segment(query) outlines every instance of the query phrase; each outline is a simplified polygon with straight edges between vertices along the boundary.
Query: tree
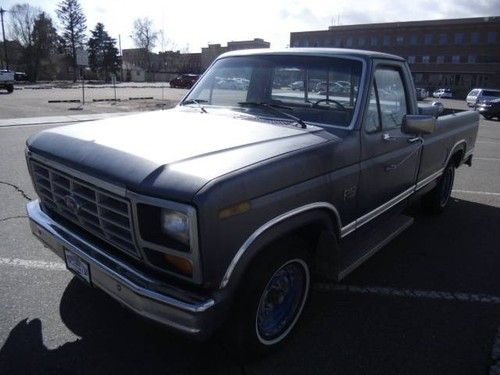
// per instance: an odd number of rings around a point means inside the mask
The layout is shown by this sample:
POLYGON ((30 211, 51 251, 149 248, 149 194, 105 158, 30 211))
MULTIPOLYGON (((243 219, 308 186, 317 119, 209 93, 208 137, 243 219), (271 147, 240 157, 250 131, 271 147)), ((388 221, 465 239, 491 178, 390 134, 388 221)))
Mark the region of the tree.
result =
POLYGON ((77 76, 77 70, 76 51, 84 46, 85 42, 86 22, 86 18, 78 0, 61 0, 56 11, 59 19, 62 25, 62 33, 61 35, 68 52, 72 59, 74 71, 73 77, 73 81, 76 82, 77 76))
POLYGON ((152 20, 146 17, 142 19, 136 19, 134 22, 134 29, 131 37, 138 48, 142 49, 145 55, 145 59, 147 63, 147 68, 149 69, 151 65, 150 56, 151 51, 155 47, 158 40, 159 35, 158 31, 154 30, 152 20))
POLYGON ((34 7, 27 3, 22 4, 15 4, 10 10, 10 30, 11 36, 21 44, 24 49, 23 52, 23 63, 31 78, 33 81, 34 67, 33 44, 33 32, 36 18, 42 11, 38 8, 34 7))
POLYGON ((41 12, 35 20, 32 34, 33 48, 33 62, 34 66, 33 73, 33 80, 37 80, 40 73, 42 60, 46 60, 50 62, 52 55, 56 53, 58 46, 58 40, 59 38, 51 18, 44 12, 41 12))
POLYGON ((120 61, 118 49, 116 47, 116 40, 110 37, 104 28, 103 23, 97 23, 95 29, 91 31, 91 36, 88 41, 89 59, 89 63, 92 70, 98 73, 99 76, 103 77, 107 82, 109 78, 109 74, 117 72, 120 68, 120 61))

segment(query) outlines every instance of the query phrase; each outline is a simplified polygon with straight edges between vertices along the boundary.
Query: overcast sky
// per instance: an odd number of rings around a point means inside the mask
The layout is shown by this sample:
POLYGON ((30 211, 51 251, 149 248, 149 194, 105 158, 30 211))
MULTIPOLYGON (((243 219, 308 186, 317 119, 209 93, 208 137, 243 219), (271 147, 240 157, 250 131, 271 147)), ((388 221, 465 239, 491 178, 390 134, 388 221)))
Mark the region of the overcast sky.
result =
MULTIPOLYGON (((220 43, 224 46, 228 41, 261 38, 271 42, 271 47, 279 48, 288 46, 290 31, 300 31, 325 29, 332 24, 348 24, 470 17, 481 16, 500 16, 500 0, 494 0, 396 0, 384 1, 380 0, 336 1, 320 0, 223 0, 199 1, 145 0, 137 1, 115 0, 79 0, 87 17, 87 25, 89 29, 94 27, 97 22, 102 22, 110 34, 116 38, 121 34, 122 48, 130 48, 134 45, 130 37, 134 19, 141 17, 148 17, 152 19, 156 28, 164 31, 163 49, 187 49, 191 52, 199 52, 201 47, 211 43, 220 43)), ((25 0, 32 5, 38 7, 47 12, 57 21, 55 11, 58 1, 44 0, 25 0)), ((8 0, 0 0, 0 6, 6 9, 22 1, 8 0)), ((162 49, 161 39, 156 50, 162 49)))

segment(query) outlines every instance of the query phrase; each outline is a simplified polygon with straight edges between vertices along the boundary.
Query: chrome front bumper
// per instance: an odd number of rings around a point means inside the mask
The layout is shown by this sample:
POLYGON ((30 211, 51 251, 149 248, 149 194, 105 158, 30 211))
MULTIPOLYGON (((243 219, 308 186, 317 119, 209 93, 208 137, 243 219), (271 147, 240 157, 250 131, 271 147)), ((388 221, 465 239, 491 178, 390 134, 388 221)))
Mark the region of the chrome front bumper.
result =
POLYGON ((184 334, 202 339, 210 336, 216 326, 216 315, 215 310, 218 305, 213 298, 205 299, 189 293, 179 298, 183 291, 165 284, 133 268, 108 254, 80 236, 59 224, 41 210, 40 204, 37 200, 28 203, 27 209, 31 230, 35 236, 61 258, 65 260, 64 249, 71 251, 89 264, 91 281, 92 285, 102 290, 139 315, 156 321, 184 334))

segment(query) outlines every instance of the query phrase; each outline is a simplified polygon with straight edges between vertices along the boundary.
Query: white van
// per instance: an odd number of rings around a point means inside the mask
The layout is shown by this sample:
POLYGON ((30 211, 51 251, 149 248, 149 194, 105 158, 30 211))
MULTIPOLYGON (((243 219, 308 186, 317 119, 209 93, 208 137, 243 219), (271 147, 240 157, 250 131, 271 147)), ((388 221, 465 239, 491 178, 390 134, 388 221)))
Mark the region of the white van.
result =
POLYGON ((475 106, 478 103, 485 100, 489 100, 493 99, 500 98, 500 90, 496 89, 485 89, 475 88, 467 95, 466 100, 467 105, 471 107, 475 106))

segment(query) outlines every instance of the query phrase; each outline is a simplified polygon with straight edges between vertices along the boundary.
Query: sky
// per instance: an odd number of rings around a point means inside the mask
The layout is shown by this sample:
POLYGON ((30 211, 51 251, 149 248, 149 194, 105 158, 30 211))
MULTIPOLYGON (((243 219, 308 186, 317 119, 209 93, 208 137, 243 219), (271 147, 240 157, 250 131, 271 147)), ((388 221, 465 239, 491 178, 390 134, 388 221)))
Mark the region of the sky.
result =
MULTIPOLYGON (((134 44, 130 36, 135 18, 150 17, 156 29, 163 32, 155 50, 178 49, 191 52, 200 52, 203 45, 219 43, 225 46, 228 41, 262 38, 271 43, 271 47, 282 48, 289 44, 290 32, 327 29, 331 25, 345 25, 363 23, 386 22, 488 16, 500 16, 500 0, 421 0, 417 1, 401 0, 364 0, 350 1, 338 0, 334 1, 322 0, 229 0, 194 1, 143 0, 139 1, 115 0, 79 0, 87 17, 87 27, 92 30, 97 22, 102 22, 111 36, 117 39, 121 34, 122 48, 133 48, 134 44)), ((7 10, 15 4, 25 2, 40 8, 50 14, 57 24, 55 10, 59 1, 49 0, 0 0, 0 6, 7 10)))

